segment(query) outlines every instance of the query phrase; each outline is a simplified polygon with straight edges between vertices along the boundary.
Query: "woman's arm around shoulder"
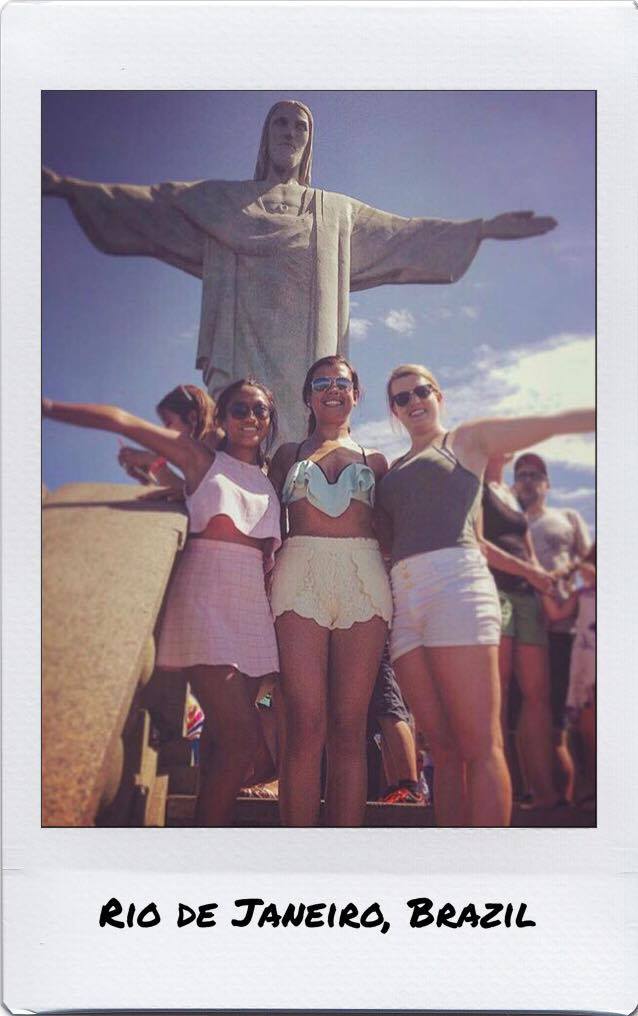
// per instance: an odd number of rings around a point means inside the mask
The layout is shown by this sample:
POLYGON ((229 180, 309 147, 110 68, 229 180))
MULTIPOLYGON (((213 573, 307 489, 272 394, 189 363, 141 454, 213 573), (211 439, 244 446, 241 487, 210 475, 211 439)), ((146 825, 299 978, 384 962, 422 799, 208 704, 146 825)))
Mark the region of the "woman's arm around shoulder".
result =
POLYGON ((367 463, 375 474, 376 481, 379 482, 388 471, 388 463, 386 457, 381 453, 376 450, 366 450, 365 451, 367 463))
POLYGON ((270 463, 268 474, 270 480, 278 495, 280 496, 289 470, 294 460, 297 445, 292 442, 288 442, 280 446, 276 451, 270 463))

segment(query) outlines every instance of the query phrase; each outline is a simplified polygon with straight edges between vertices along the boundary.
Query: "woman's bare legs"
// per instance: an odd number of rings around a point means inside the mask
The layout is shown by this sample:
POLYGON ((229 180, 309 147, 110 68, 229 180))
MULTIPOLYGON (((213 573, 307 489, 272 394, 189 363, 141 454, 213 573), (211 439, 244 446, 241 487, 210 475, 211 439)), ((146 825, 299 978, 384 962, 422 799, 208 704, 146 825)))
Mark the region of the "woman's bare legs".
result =
POLYGON ((235 800, 255 756, 260 737, 259 720, 254 704, 256 679, 247 677, 226 666, 188 668, 187 674, 195 695, 205 712, 205 722, 200 741, 200 789, 196 811, 196 823, 200 826, 232 826, 235 800))
POLYGON ((500 689, 497 646, 468 646, 426 647, 426 655, 429 668, 440 695, 459 752, 466 766, 470 825, 475 826, 506 826, 510 824, 512 797, 510 778, 504 755, 500 719, 500 689))
POLYGON ((277 619, 275 624, 279 646, 281 668, 279 706, 283 705, 285 734, 280 765, 280 788, 279 805, 282 824, 289 826, 313 826, 318 823, 321 792, 321 759, 326 737, 327 682, 329 630, 288 610, 277 619))
POLYGON ((367 621, 354 623, 350 629, 335 629, 330 634, 329 689, 327 732, 328 772, 326 799, 326 826, 361 826, 364 822, 367 787, 366 736, 367 712, 382 655, 388 627, 381 617, 376 616, 367 621))
POLYGON ((556 794, 553 787, 553 775, 552 770, 553 758, 552 729, 547 652, 545 646, 524 644, 517 641, 515 645, 515 666, 522 697, 519 731, 530 787, 536 807, 553 807, 556 802, 556 794))
POLYGON ((396 659, 393 666, 403 695, 413 714, 417 730, 424 734, 433 758, 435 775, 434 804, 435 819, 438 826, 455 827, 466 825, 468 820, 464 766, 452 733, 440 696, 429 672, 425 648, 419 647, 396 659))

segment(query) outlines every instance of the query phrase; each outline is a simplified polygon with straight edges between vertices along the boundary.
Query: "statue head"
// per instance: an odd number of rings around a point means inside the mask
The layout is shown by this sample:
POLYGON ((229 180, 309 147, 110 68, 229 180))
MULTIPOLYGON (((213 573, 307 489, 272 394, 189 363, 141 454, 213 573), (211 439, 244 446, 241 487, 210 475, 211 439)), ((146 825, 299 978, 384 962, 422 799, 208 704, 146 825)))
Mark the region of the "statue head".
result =
POLYGON ((266 180, 272 162, 270 153, 271 133, 271 125, 277 114, 283 112, 288 113, 292 110, 302 114, 307 123, 307 141, 299 162, 298 171, 298 179, 300 184, 309 185, 311 180, 312 145, 313 141, 313 118, 310 109, 302 102, 295 100, 283 100, 274 104, 268 112, 263 126, 260 144, 254 176, 254 180, 266 180))

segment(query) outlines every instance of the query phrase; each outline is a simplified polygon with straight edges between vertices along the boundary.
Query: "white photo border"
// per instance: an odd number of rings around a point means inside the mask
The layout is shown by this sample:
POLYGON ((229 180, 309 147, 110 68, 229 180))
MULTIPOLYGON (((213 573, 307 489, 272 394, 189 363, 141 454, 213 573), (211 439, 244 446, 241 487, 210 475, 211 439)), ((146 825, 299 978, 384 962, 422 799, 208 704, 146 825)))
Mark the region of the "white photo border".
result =
POLYGON ((4 1003, 11 1012, 62 1009, 250 1009, 561 1010, 630 1013, 638 1002, 637 870, 638 816, 633 742, 637 694, 630 675, 637 652, 631 585, 636 558, 637 336, 638 317, 637 260, 638 97, 635 85, 637 11, 632 3, 544 4, 282 4, 64 3, 7 5, 3 13, 2 153, 3 713, 4 1003), (40 825, 40 619, 40 97, 46 89, 579 89, 596 91, 598 112, 598 520, 602 559, 599 574, 599 802, 596 830, 433 830, 419 839, 412 830, 236 830, 42 829, 40 825), (249 895, 275 900, 379 900, 392 926, 391 934, 332 930, 231 928, 232 900, 249 895), (404 901, 416 896, 445 900, 525 900, 538 926, 528 932, 409 929, 404 901), (99 905, 112 896, 139 903, 155 900, 166 920, 156 929, 99 929, 99 905), (214 901, 227 916, 213 929, 175 929, 176 904, 214 901))

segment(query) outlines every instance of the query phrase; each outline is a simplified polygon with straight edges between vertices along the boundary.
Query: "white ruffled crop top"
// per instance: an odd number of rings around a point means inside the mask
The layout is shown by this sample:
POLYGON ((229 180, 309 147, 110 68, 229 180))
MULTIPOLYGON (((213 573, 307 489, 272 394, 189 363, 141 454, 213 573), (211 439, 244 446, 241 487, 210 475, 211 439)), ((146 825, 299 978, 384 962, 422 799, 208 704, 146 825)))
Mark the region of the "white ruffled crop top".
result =
POLYGON ((194 492, 186 496, 185 500, 190 519, 190 531, 194 533, 203 532, 211 518, 220 515, 228 516, 239 531, 245 535, 255 539, 274 539, 274 551, 281 545, 280 506, 274 487, 259 466, 243 462, 218 449, 212 464, 194 492))

